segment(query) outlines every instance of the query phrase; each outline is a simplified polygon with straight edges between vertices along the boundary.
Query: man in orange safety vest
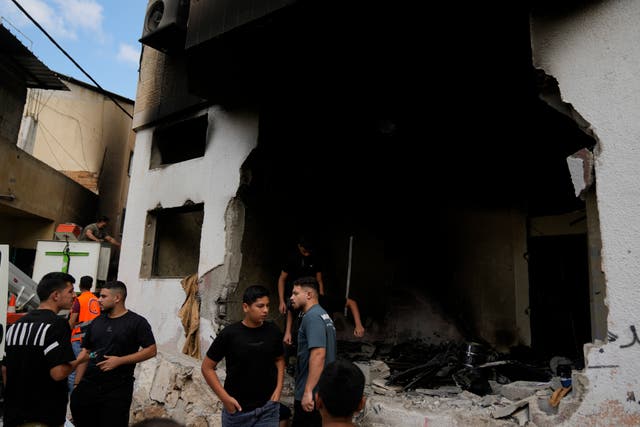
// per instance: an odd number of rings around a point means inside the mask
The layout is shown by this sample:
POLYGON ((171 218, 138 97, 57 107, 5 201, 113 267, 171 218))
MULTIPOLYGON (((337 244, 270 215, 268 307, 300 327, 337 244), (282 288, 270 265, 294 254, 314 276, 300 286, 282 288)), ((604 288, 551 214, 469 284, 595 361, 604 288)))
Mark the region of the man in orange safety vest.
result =
MULTIPOLYGON (((92 276, 82 276, 79 285, 81 293, 75 300, 71 310, 69 324, 72 330, 71 337, 71 342, 74 353, 77 357, 81 350, 82 337, 84 336, 87 327, 93 319, 100 315, 101 311, 98 299, 91 291, 93 280, 92 276)), ((76 373, 75 369, 68 377, 69 391, 73 391, 76 373)))

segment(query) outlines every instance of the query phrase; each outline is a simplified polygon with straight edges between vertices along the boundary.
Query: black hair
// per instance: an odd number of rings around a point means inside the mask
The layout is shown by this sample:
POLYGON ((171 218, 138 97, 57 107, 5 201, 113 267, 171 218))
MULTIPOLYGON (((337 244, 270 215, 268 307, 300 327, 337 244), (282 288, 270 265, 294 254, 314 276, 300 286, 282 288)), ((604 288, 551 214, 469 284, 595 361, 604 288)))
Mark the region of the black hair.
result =
POLYGON ((146 419, 142 420, 132 425, 132 427, 184 427, 184 425, 170 418, 153 417, 146 419))
POLYGON ((85 275, 80 278, 79 287, 80 289, 85 290, 90 290, 92 286, 93 282, 93 278, 90 276, 85 275))
POLYGON ((97 222, 110 222, 110 221, 109 217, 105 216, 106 215, 102 215, 97 218, 97 222))
POLYGON ((308 251, 312 253, 315 249, 315 245, 311 237, 310 237, 306 235, 300 235, 298 238, 298 244, 308 251))
POLYGON ((254 303, 258 299, 269 295, 269 291, 265 287, 261 285, 252 285, 247 288, 244 292, 243 297, 243 303, 250 305, 254 303))
POLYGON ((127 291, 126 286, 123 282, 119 281, 109 281, 104 284, 101 289, 108 289, 113 290, 122 294, 122 298, 123 302, 126 299, 127 295, 127 291))
POLYGON ((318 382, 318 393, 327 411, 331 416, 336 417, 343 418, 352 416, 357 410, 363 396, 365 377, 361 370, 354 364, 347 360, 339 359, 326 365, 322 372, 318 382))
POLYGON ((297 279, 293 282, 293 286, 298 286, 306 288, 310 288, 317 292, 318 294, 319 290, 319 286, 318 282, 315 277, 309 276, 304 276, 297 279))
POLYGON ((68 283, 75 283, 74 277, 66 273, 60 272, 50 272, 43 276, 37 286, 37 295, 41 302, 48 300, 51 294, 55 291, 60 291, 66 288, 68 283))

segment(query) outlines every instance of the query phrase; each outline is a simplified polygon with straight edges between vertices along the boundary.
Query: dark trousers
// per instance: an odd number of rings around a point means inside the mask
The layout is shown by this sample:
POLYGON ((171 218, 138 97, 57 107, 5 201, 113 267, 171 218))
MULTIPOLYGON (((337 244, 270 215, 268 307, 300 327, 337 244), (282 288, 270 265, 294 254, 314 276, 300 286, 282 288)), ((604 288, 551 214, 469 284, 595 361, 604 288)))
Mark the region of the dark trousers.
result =
POLYGON ((292 423, 292 427, 322 427, 322 419, 319 412, 316 408, 311 412, 305 412, 301 405, 301 401, 295 400, 294 403, 294 414, 292 423))
POLYGON ((75 427, 127 427, 129 423, 129 414, 133 391, 133 378, 114 384, 100 384, 86 380, 81 381, 71 394, 70 407, 75 427))

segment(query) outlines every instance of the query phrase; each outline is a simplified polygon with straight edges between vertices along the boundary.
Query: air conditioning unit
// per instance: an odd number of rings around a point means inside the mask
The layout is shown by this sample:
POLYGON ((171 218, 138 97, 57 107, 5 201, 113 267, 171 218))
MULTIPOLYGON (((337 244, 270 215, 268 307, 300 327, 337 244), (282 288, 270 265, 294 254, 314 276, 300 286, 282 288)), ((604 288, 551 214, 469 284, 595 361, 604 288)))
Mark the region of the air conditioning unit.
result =
POLYGON ((142 37, 138 40, 143 44, 163 52, 168 53, 184 50, 189 10, 189 0, 150 0, 148 4, 145 16, 142 37))

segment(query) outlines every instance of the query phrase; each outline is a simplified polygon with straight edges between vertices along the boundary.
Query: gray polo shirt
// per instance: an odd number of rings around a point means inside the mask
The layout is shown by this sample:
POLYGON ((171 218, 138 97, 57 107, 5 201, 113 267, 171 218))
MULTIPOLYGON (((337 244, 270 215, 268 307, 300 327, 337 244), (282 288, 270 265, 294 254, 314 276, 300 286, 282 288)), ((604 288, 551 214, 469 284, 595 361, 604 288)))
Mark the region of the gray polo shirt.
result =
POLYGON ((318 304, 316 304, 304 314, 298 333, 297 371, 295 389, 295 400, 302 400, 309 370, 310 349, 322 347, 326 349, 325 366, 336 359, 336 331, 332 320, 325 310, 318 304))

